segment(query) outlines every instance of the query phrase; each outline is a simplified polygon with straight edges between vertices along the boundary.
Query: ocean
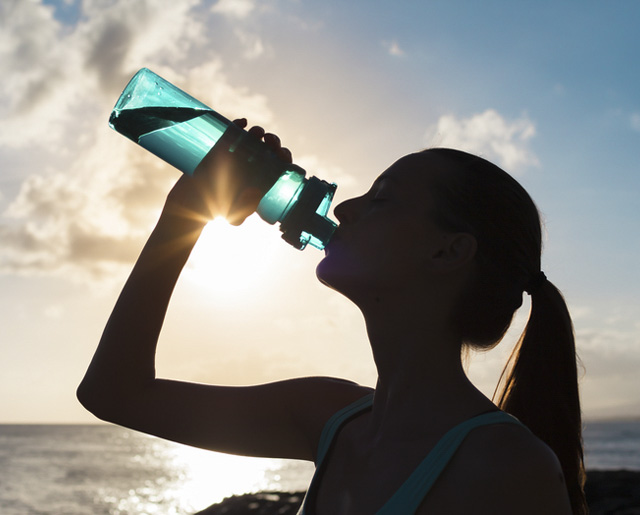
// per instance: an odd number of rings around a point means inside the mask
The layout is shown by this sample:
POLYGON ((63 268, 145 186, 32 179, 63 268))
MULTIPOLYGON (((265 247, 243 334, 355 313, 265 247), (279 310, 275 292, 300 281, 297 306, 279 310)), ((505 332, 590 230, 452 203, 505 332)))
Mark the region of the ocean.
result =
MULTIPOLYGON (((110 425, 0 425, 0 515, 123 515, 127 514, 190 515, 233 494, 263 491, 300 491, 306 488, 313 472, 311 463, 293 461, 239 457, 205 451, 169 442, 110 425)), ((587 468, 604 470, 617 469, 640 470, 640 420, 591 422, 586 425, 585 440, 587 468)))

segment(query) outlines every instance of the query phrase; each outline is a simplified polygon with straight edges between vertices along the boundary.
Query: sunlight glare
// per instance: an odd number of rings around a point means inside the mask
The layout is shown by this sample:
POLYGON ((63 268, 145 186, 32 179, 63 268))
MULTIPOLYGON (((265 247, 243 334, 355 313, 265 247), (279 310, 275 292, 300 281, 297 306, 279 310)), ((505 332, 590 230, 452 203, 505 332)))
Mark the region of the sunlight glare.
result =
POLYGON ((282 259, 286 244, 281 240, 279 230, 261 220, 257 215, 252 215, 241 226, 232 226, 221 216, 208 223, 191 255, 188 270, 191 280, 202 286, 213 297, 223 297, 226 301, 244 297, 248 293, 254 294, 266 290, 269 282, 274 280, 270 271, 274 268, 278 259, 282 259))
POLYGON ((178 497, 190 500, 197 509, 202 509, 215 502, 220 502, 224 498, 232 494, 240 495, 244 493, 262 490, 265 486, 264 481, 266 471, 277 466, 277 462, 273 460, 235 456, 207 451, 190 447, 180 446, 175 447, 171 462, 171 468, 182 471, 183 477, 179 487, 180 493, 178 497))

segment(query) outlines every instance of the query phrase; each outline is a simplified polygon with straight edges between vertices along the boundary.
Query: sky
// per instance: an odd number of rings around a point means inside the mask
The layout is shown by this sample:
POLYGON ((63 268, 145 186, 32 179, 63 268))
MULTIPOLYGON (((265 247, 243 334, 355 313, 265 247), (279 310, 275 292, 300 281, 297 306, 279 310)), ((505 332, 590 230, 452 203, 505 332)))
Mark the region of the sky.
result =
MULTIPOLYGON (((278 134, 307 173, 338 183, 336 203, 366 191, 375 177, 402 155, 431 146, 450 146, 482 155, 510 171, 532 195, 545 219, 544 271, 564 293, 573 316, 581 365, 582 400, 585 418, 640 416, 640 273, 637 267, 640 255, 640 59, 640 3, 636 0, 597 1, 321 0, 136 0, 2 0, 0 8, 0 423, 82 423, 96 421, 75 400, 75 390, 92 356, 117 295, 179 172, 107 127, 110 111, 129 78, 143 66, 151 69, 229 118, 244 117, 278 134)), ((280 240, 278 230, 254 216, 237 229, 216 220, 207 228, 179 282, 167 316, 157 356, 159 375, 186 380, 231 384, 249 384, 305 375, 335 375, 374 385, 375 373, 361 315, 348 301, 317 283, 314 270, 323 253, 311 248, 299 252, 280 240)), ((469 376, 489 396, 528 312, 526 301, 505 341, 492 352, 472 356, 469 376)))

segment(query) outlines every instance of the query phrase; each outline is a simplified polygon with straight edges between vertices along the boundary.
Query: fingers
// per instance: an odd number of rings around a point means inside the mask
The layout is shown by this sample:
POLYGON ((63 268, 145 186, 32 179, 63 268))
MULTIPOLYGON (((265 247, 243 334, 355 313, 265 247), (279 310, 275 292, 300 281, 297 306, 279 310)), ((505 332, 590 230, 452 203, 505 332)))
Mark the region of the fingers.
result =
MULTIPOLYGON (((282 147, 280 138, 276 135, 271 133, 267 133, 261 126, 254 126, 247 130, 251 134, 259 139, 263 139, 266 144, 274 151, 279 158, 288 163, 292 163, 293 160, 291 151, 287 147, 282 147)), ((232 122, 237 126, 244 129, 248 124, 247 118, 242 118, 240 119, 236 119, 232 122)))
POLYGON ((265 134, 265 130, 262 127, 258 126, 252 126, 248 131, 249 133, 253 135, 259 139, 263 138, 265 134))
POLYGON ((281 142, 280 138, 276 135, 271 133, 268 133, 264 134, 264 142, 275 150, 281 148, 281 142))
POLYGON ((282 160, 288 163, 292 163, 292 156, 291 151, 287 148, 281 146, 281 140, 277 135, 269 133, 264 134, 264 140, 266 144, 270 146, 275 152, 278 157, 282 160))
POLYGON ((287 163, 292 163, 293 161, 292 155, 291 151, 287 148, 285 147, 281 147, 277 152, 278 157, 282 160, 287 163))

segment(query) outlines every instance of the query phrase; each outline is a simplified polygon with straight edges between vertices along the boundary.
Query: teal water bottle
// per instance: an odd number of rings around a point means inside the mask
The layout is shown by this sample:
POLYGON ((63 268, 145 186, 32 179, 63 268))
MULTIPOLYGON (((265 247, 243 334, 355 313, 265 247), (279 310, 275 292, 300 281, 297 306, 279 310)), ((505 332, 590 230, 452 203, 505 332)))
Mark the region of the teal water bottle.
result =
POLYGON ((308 244, 321 250, 326 246, 336 227, 335 223, 326 217, 337 186, 314 177, 306 178, 306 171, 296 165, 284 162, 262 141, 236 126, 227 119, 148 69, 144 68, 135 74, 119 98, 110 116, 109 126, 186 174, 192 175, 200 162, 225 134, 231 137, 222 139, 235 160, 250 163, 257 171, 251 178, 251 186, 264 193, 256 211, 269 224, 279 223, 283 239, 296 248, 303 249, 308 244))

